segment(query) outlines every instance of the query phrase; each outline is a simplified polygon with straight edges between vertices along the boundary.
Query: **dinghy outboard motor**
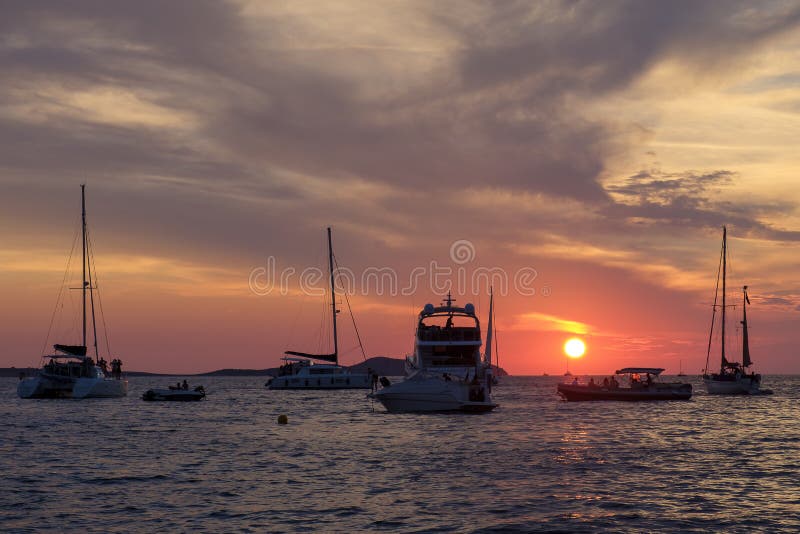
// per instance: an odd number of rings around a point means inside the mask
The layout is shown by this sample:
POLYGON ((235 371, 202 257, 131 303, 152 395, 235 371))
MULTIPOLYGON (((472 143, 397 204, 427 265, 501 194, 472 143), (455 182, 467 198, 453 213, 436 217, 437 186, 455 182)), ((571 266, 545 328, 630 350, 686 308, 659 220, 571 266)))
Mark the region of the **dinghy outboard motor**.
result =
POLYGON ((386 377, 384 376, 379 378, 379 380, 382 386, 382 387, 386 388, 390 386, 391 384, 390 380, 386 377))

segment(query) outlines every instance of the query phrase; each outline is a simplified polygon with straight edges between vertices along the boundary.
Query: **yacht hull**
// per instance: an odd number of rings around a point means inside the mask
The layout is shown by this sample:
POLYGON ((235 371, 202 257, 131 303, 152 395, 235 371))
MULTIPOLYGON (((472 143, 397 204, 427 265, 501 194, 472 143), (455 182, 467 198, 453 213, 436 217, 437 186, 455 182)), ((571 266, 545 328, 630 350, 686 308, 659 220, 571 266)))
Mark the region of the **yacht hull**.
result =
POLYGON ((482 389, 459 382, 450 382, 437 378, 431 378, 424 380, 409 380, 381 389, 371 396, 377 400, 390 412, 451 412, 455 411, 479 413, 493 410, 498 405, 491 401, 488 395, 478 392, 482 389))

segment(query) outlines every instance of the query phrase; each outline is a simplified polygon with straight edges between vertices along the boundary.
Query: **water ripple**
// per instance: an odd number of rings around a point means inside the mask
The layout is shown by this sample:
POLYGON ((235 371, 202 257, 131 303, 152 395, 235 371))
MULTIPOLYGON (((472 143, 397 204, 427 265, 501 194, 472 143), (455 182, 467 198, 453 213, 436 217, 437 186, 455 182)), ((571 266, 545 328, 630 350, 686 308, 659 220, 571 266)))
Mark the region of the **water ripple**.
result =
POLYGON ((0 379, 0 530, 14 532, 51 530, 105 532, 180 530, 261 532, 273 531, 534 532, 800 532, 800 417, 800 377, 764 377, 776 395, 752 399, 704 396, 700 382, 695 381, 696 398, 688 402, 642 403, 563 403, 554 394, 557 378, 506 378, 495 394, 502 407, 485 416, 388 414, 358 391, 312 393, 265 391, 262 379, 220 378, 204 380, 209 396, 203 403, 144 403, 138 399, 142 390, 173 379, 132 379, 130 397, 121 400, 27 401, 15 397, 16 379, 0 379), (290 424, 276 425, 277 414, 287 414, 290 424))

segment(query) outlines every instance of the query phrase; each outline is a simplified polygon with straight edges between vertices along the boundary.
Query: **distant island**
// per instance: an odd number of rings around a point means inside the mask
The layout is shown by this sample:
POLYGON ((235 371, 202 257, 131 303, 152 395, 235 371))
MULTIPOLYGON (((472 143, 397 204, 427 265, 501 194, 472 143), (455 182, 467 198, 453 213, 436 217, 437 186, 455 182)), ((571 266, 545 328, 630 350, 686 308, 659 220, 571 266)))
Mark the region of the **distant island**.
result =
MULTIPOLYGON (((262 369, 239 369, 235 368, 223 369, 208 372, 191 374, 185 373, 157 373, 134 371, 124 371, 125 375, 132 377, 147 376, 264 376, 278 376, 278 367, 262 369)), ((368 368, 383 376, 404 376, 404 359, 393 358, 378 356, 357 364, 350 366, 351 371, 361 373, 366 372, 368 368)), ((27 376, 32 376, 38 372, 38 368, 25 367, 21 368, 9 367, 11 368, 0 368, 0 377, 18 377, 22 372, 27 376)), ((495 376, 509 376, 504 369, 493 366, 495 376)))

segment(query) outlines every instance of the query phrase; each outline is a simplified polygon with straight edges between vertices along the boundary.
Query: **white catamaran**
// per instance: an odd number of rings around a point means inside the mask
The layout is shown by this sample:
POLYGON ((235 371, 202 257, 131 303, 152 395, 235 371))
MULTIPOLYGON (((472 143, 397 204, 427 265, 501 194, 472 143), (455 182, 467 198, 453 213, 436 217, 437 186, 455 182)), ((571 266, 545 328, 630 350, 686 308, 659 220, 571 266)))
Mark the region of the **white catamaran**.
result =
POLYGON ((47 361, 40 370, 37 376, 23 379, 19 382, 17 391, 20 398, 72 398, 123 397, 127 395, 128 382, 121 377, 121 360, 114 358, 110 363, 112 372, 108 373, 108 364, 98 351, 97 328, 95 318, 94 293, 97 289, 96 274, 92 272, 92 262, 90 262, 90 245, 87 234, 85 202, 85 186, 81 184, 82 283, 81 287, 82 299, 82 345, 54 344, 54 354, 42 356, 43 360, 47 361), (89 302, 94 345, 94 359, 87 355, 87 297, 89 302))
POLYGON ((750 302, 747 291, 747 286, 743 286, 743 293, 742 348, 742 362, 733 362, 728 360, 726 356, 726 311, 728 306, 726 302, 727 246, 727 229, 723 226, 723 235, 721 255, 721 269, 718 270, 718 274, 708 346, 706 365, 703 376, 704 383, 709 394, 720 395, 748 395, 769 394, 773 391, 760 389, 761 381, 761 375, 753 372, 748 373, 748 369, 752 364, 749 348, 749 341, 746 309, 750 302), (717 307, 721 308, 721 361, 719 373, 709 373, 709 364, 717 307), (719 290, 720 275, 722 280, 721 306, 717 305, 719 290))
POLYGON ((330 354, 312 354, 294 351, 286 351, 285 356, 280 360, 285 363, 279 367, 279 375, 268 381, 266 386, 271 389, 371 389, 373 382, 373 377, 366 373, 353 373, 347 368, 338 364, 339 351, 338 344, 337 315, 338 311, 336 305, 334 259, 332 244, 331 230, 330 226, 327 230, 328 242, 330 289, 332 312, 332 322, 334 351, 330 354), (315 363, 311 360, 317 360, 330 363, 315 363))

